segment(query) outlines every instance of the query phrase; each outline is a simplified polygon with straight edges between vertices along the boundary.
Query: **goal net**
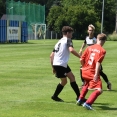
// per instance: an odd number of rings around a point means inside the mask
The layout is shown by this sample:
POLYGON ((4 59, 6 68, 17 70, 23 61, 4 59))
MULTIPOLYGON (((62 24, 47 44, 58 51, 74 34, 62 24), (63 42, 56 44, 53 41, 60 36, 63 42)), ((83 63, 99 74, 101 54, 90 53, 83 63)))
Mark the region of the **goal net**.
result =
POLYGON ((45 39, 46 33, 46 24, 35 23, 37 24, 32 23, 31 25, 32 29, 35 39, 45 39))

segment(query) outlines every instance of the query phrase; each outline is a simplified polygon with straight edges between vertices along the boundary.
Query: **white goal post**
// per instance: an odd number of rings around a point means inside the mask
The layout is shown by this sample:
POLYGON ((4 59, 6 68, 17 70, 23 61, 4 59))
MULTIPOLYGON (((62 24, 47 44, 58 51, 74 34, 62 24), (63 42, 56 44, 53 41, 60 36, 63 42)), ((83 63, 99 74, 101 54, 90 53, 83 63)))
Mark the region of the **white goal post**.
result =
POLYGON ((34 33, 35 39, 39 38, 44 39, 45 39, 46 35, 46 24, 38 23, 32 23, 29 25, 31 25, 33 33, 34 33))

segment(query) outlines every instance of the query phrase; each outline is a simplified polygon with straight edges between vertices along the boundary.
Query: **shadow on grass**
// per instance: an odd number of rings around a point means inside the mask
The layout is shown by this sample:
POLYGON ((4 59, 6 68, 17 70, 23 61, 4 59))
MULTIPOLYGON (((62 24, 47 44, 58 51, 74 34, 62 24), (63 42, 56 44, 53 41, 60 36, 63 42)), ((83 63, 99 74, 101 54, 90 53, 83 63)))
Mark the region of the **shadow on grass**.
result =
MULTIPOLYGON (((95 107, 93 108, 97 107, 103 110, 111 110, 112 111, 113 110, 117 110, 117 108, 115 108, 109 107, 109 104, 107 103, 94 103, 93 107, 95 107), (97 106, 96 107, 96 105, 97 105, 97 106)), ((74 101, 65 101, 63 102, 58 102, 61 103, 72 104, 76 104, 76 102, 74 101)))
POLYGON ((100 108, 104 110, 117 110, 117 108, 112 108, 108 106, 97 106, 100 108))
POLYGON ((97 107, 101 108, 102 110, 117 110, 117 108, 112 108, 108 106, 109 104, 108 103, 95 103, 95 106, 97 104, 98 106, 97 107), (99 104, 99 105, 98 104, 99 104))
POLYGON ((102 90, 104 91, 113 92, 117 92, 117 90, 102 90))
POLYGON ((76 102, 74 101, 64 101, 64 103, 72 104, 76 104, 76 102))

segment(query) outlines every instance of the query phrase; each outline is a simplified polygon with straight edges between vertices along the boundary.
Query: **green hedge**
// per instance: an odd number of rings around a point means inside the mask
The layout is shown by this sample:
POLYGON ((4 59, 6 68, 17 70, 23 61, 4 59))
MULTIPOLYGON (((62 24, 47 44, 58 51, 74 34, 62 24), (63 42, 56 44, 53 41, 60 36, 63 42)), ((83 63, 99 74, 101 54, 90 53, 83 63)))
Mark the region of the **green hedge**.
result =
POLYGON ((117 34, 110 34, 109 36, 108 34, 107 40, 110 41, 117 41, 117 34))

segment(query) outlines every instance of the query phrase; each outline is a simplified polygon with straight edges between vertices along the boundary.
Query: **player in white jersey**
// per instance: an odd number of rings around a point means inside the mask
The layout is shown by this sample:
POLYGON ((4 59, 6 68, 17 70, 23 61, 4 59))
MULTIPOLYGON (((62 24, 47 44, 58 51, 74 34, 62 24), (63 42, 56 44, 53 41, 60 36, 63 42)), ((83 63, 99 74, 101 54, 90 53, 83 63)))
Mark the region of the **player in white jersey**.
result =
MULTIPOLYGON (((87 45, 90 46, 96 44, 97 41, 95 37, 92 37, 92 38, 88 36, 87 36, 84 42, 86 46, 87 45)), ((83 45, 84 45, 84 44, 83 43, 83 45)))
MULTIPOLYGON (((94 36, 94 32, 95 28, 91 23, 88 27, 88 32, 89 36, 87 36, 83 44, 82 44, 79 54, 80 52, 80 56, 82 53, 83 48, 84 49, 86 45, 89 46, 96 44, 96 42, 97 42, 95 37, 94 36)), ((103 71, 102 64, 101 67, 100 74, 104 80, 107 84, 107 90, 111 90, 111 83, 109 81, 107 76, 103 71)), ((84 82, 83 78, 82 77, 82 71, 80 68, 80 73, 81 79, 83 83, 81 87, 83 86, 84 82)))
POLYGON ((72 28, 68 26, 64 26, 62 29, 62 31, 63 37, 59 40, 55 46, 53 51, 50 55, 50 61, 53 69, 53 73, 57 76, 56 77, 60 79, 61 81, 57 86, 53 95, 51 98, 56 101, 58 101, 62 102, 63 100, 58 97, 58 96, 63 89, 64 87, 67 83, 67 77, 69 78, 70 82, 70 84, 76 94, 77 98, 79 97, 80 93, 78 86, 75 80, 75 77, 72 72, 69 66, 68 67, 68 62, 70 53, 71 53, 77 57, 80 58, 80 55, 74 50, 73 45, 71 38, 72 38, 73 30, 72 28))

